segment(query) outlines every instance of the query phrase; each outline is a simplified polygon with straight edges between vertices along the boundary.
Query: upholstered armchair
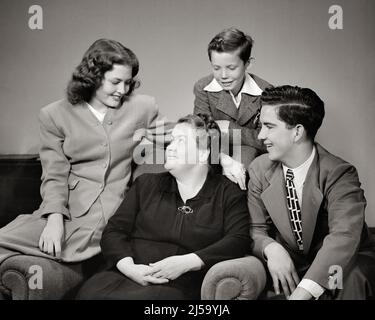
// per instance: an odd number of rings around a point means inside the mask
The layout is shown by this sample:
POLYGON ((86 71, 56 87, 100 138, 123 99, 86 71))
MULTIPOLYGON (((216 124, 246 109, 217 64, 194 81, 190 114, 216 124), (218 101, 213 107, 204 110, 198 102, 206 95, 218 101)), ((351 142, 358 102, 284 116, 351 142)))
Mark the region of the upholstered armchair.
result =
POLYGON ((92 274, 98 268, 98 258, 91 259, 83 263, 69 264, 58 263, 50 259, 40 257, 25 255, 17 255, 8 258, 4 262, 0 264, 0 299, 23 300, 50 300, 73 299, 77 290, 82 282, 92 274))
MULTIPOLYGON (((100 263, 98 258, 92 259, 83 263, 73 264, 61 264, 49 259, 24 255, 17 255, 9 258, 0 265, 0 299, 27 300, 50 300, 73 299, 77 290, 86 278, 87 278, 94 272, 100 263), (38 281, 37 270, 42 270, 41 277, 38 281), (35 265, 39 268, 35 270, 35 265)), ((249 257, 242 258, 224 261, 213 266, 207 273, 202 286, 201 293, 202 300, 207 300, 256 299, 263 290, 266 282, 266 275, 263 267, 260 261, 254 257, 249 257)))
POLYGON ((249 256, 241 258, 235 259, 220 262, 211 267, 207 273, 204 279, 201 290, 201 300, 255 300, 264 290, 266 283, 266 272, 264 267, 260 260, 253 256, 249 256))
MULTIPOLYGON (((50 259, 25 255, 15 255, 8 258, 0 264, 0 299, 29 300, 50 300, 73 299, 77 290, 84 280, 100 269, 103 264, 100 255, 81 263, 70 264, 66 263, 58 263, 50 259)), ((230 260, 219 263, 210 268, 204 280, 201 290, 201 296, 203 300, 256 299, 263 290, 266 282, 266 274, 262 263, 254 257, 249 256, 243 258, 230 260)), ((41 170, 39 161, 34 158, 15 161, 0 159, 0 227, 13 220, 17 214, 31 212, 39 206, 40 200, 39 191, 41 170)), ((159 172, 163 166, 158 166, 142 166, 142 169, 136 171, 135 176, 145 172, 159 172)))

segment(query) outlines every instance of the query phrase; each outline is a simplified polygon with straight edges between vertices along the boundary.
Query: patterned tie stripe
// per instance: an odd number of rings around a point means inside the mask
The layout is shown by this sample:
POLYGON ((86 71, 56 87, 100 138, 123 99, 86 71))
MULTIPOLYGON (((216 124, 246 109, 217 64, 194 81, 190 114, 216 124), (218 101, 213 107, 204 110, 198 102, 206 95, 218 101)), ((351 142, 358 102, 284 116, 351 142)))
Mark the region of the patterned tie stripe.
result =
POLYGON ((299 250, 303 250, 302 229, 302 223, 301 212, 298 200, 296 189, 293 181, 294 177, 293 171, 290 169, 288 169, 286 175, 287 202, 293 234, 294 234, 299 250))

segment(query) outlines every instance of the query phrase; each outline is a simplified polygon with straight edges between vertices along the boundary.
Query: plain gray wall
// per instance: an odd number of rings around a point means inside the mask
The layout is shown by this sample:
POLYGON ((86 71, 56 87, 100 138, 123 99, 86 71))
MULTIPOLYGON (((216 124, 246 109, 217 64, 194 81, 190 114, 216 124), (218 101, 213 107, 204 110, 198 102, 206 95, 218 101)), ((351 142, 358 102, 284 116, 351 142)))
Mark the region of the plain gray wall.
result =
POLYGON ((206 49, 209 40, 225 27, 235 26, 251 34, 255 40, 253 54, 255 61, 251 71, 275 85, 294 84, 313 88, 326 103, 326 117, 317 140, 332 152, 357 166, 368 202, 367 221, 371 226, 375 226, 375 169, 372 161, 375 157, 374 124, 375 72, 375 18, 375 0, 230 0, 109 0, 105 1, 81 0, 33 0, 0 0, 0 61, 1 65, 0 100, 1 111, 0 122, 0 154, 38 153, 38 132, 37 113, 42 106, 63 97, 66 84, 74 68, 79 62, 84 52, 93 41, 101 37, 116 39, 132 49, 138 55, 141 65, 139 77, 143 84, 137 91, 155 96, 162 112, 172 119, 191 112, 193 108, 192 88, 195 81, 210 72, 206 49), (328 26, 329 15, 328 10, 333 3, 343 7, 343 30, 330 30, 328 26), (29 6, 37 4, 43 8, 44 30, 29 30, 29 6))

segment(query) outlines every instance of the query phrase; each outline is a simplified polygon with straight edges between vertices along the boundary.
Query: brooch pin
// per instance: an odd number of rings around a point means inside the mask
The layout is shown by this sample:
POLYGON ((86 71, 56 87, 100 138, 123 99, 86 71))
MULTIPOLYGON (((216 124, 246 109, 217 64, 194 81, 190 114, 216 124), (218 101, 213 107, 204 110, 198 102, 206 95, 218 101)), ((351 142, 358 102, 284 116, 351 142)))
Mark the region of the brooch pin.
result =
POLYGON ((187 206, 183 205, 185 206, 179 207, 178 206, 178 211, 179 211, 184 214, 186 214, 193 213, 193 209, 191 207, 187 206))

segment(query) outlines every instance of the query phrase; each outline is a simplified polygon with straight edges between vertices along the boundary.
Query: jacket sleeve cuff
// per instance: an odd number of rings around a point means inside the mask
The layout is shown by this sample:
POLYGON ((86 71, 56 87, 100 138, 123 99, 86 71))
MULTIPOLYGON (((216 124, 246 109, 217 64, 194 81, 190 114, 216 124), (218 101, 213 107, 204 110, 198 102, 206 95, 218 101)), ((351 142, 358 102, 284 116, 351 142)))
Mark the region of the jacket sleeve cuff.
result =
POLYGON ((304 278, 306 279, 302 279, 298 286, 304 289, 310 293, 315 299, 318 299, 324 292, 324 288, 319 285, 319 284, 312 280, 308 279, 304 278))
POLYGON ((42 204, 39 210, 40 210, 40 214, 43 218, 47 218, 49 214, 54 213, 61 213, 64 217, 65 219, 70 220, 71 218, 70 214, 67 208, 61 205, 51 204, 42 204))

